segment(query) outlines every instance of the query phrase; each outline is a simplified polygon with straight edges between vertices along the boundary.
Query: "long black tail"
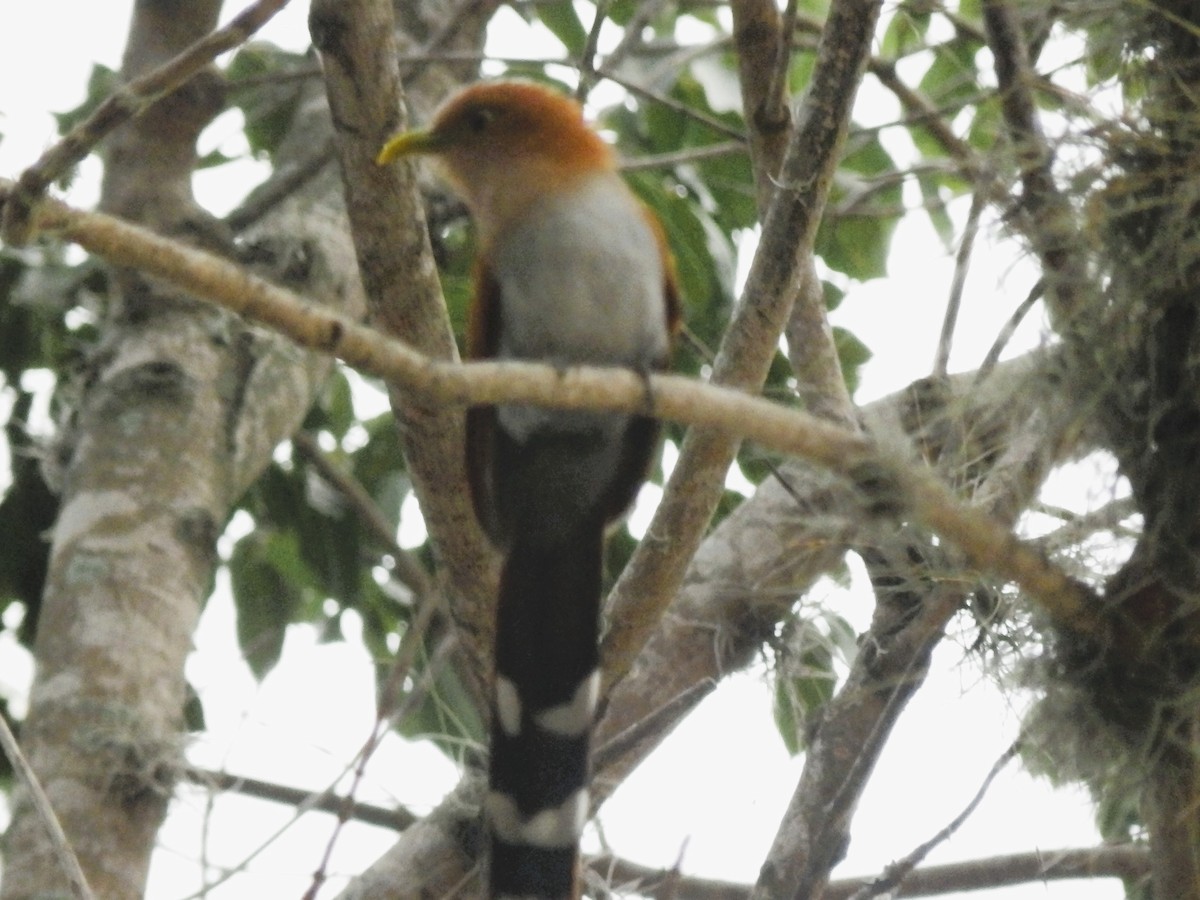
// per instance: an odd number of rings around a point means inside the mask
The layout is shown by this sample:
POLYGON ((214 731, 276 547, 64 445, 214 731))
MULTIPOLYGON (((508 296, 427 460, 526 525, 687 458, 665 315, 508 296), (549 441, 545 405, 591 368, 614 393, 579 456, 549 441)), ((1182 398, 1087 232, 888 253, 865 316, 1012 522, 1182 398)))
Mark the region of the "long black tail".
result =
POLYGON ((491 833, 490 896, 494 898, 533 898, 559 900, 576 897, 578 839, 588 814, 588 764, 590 736, 599 687, 597 638, 602 569, 603 522, 596 519, 554 540, 534 545, 518 537, 510 548, 502 571, 497 616, 495 693, 493 698, 489 791, 485 806, 491 833))

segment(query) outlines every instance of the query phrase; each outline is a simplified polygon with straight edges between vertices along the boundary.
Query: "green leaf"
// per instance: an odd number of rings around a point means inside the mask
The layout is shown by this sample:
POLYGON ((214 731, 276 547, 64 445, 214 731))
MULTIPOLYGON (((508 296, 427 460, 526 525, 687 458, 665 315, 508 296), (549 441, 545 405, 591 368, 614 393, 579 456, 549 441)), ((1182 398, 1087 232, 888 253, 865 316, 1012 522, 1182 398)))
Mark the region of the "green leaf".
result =
POLYGON ((190 733, 198 733, 206 730, 206 723, 202 699, 190 681, 185 681, 185 698, 183 714, 185 726, 190 733))
POLYGON ((975 55, 982 47, 977 41, 964 38, 959 38, 947 43, 939 44, 932 48, 934 59, 919 83, 918 88, 936 106, 951 106, 968 103, 980 97, 979 75, 975 62, 975 55))
POLYGON ((859 280, 869 280, 886 274, 892 234, 902 212, 902 190, 894 162, 875 134, 860 139, 845 157, 831 193, 827 214, 819 229, 815 246, 816 251, 830 267, 859 280))
POLYGON ((839 307, 845 296, 845 291, 827 280, 822 280, 822 288, 826 309, 832 311, 839 307))
POLYGON ((953 251, 956 235, 955 225, 947 210, 947 206, 941 195, 942 180, 935 175, 920 174, 916 179, 922 194, 924 208, 930 219, 931 225, 947 251, 953 251))
POLYGON ((895 220, 863 216, 849 216, 825 220, 819 229, 815 248, 816 252, 830 268, 862 281, 868 280, 886 275, 891 235, 895 226, 895 220))
POLYGON ((404 458, 400 447, 397 426, 394 416, 389 412, 362 423, 369 436, 368 442, 351 457, 350 464, 352 474, 371 496, 379 510, 394 528, 399 526, 400 506, 413 487, 404 467, 404 458))
POLYGON ((349 381, 342 370, 335 368, 325 382, 318 397, 317 401, 306 416, 304 426, 308 430, 320 430, 327 431, 335 438, 340 441, 356 421, 353 405, 353 400, 349 381))
POLYGON ((828 611, 813 620, 792 619, 785 628, 784 644, 779 652, 775 675, 774 716, 779 733, 790 754, 795 755, 805 748, 808 726, 832 698, 837 681, 834 665, 835 658, 847 665, 851 664, 857 651, 857 640, 853 629, 845 619, 828 611))
POLYGON ((710 346, 714 346, 724 329, 732 302, 728 289, 733 280, 734 254, 731 242, 696 202, 687 198, 687 193, 667 189, 670 182, 648 172, 634 172, 629 177, 630 185, 657 216, 663 227, 676 262, 680 291, 685 307, 685 318, 689 326, 710 346))
POLYGON ((696 167, 699 177, 711 195, 713 204, 713 219, 727 236, 731 236, 735 230, 752 228, 758 221, 758 210, 752 171, 748 154, 731 155, 701 161, 696 167))
MULTIPOLYGON (((432 683, 410 715, 398 723, 398 731, 407 737, 428 739, 451 759, 462 761, 464 747, 485 743, 484 724, 477 711, 471 695, 452 666, 441 665, 433 675, 432 683)), ((413 679, 416 684, 422 681, 429 660, 423 657, 419 662, 413 679)), ((381 686, 390 673, 389 668, 381 667, 379 677, 381 686)))
POLYGON ((575 56, 581 54, 586 46, 589 30, 583 26, 573 3, 560 0, 561 1, 536 4, 537 13, 541 23, 562 42, 569 55, 575 56))
POLYGON ((968 22, 977 26, 982 26, 982 11, 981 0, 959 0, 958 9, 958 16, 968 22))
POLYGON ((834 341, 843 375, 848 390, 853 395, 859 384, 859 371, 862 365, 872 357, 872 352, 860 339, 851 332, 839 326, 833 326, 833 333, 834 341))
POLYGON ((968 143, 975 148, 982 151, 991 151, 996 145, 997 139, 1003 128, 1003 118, 1001 106, 999 100, 994 97, 989 97, 976 105, 967 136, 968 143))
POLYGON ((316 596, 316 579, 303 559, 295 532, 259 528, 236 543, 229 565, 232 589, 237 615, 237 638, 244 657, 256 677, 263 678, 278 661, 282 649, 286 626, 294 621, 308 598, 316 596))
POLYGON ((100 104, 120 87, 120 76, 116 71, 98 63, 93 65, 89 75, 85 98, 81 104, 70 110, 53 114, 60 134, 65 134, 92 114, 100 104))
POLYGON ((198 170, 216 168, 237 160, 240 157, 230 156, 218 150, 214 150, 198 158, 195 168, 198 170))
POLYGON ((245 120, 245 135, 254 155, 268 155, 274 152, 290 127, 301 98, 303 80, 295 76, 311 64, 305 56, 285 51, 263 41, 246 45, 236 53, 225 72, 232 90, 233 103, 242 110, 245 120))
POLYGON ((926 36, 931 19, 931 14, 927 12, 914 12, 902 7, 893 15, 884 33, 880 48, 880 56, 889 60, 896 60, 924 49, 926 45, 926 36))
POLYGON ((802 674, 792 677, 778 674, 775 681, 774 718, 778 731, 789 754, 796 755, 806 747, 808 722, 832 699, 835 682, 832 666, 832 655, 817 645, 804 654, 800 662, 802 674))

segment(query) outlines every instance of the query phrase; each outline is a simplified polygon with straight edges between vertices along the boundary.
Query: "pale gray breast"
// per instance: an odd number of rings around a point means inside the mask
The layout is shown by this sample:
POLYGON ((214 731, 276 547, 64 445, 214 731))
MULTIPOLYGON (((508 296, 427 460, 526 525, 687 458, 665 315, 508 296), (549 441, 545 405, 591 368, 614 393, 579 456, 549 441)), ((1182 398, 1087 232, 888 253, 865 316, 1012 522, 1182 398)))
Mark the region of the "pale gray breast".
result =
POLYGON ((567 194, 536 204, 536 211, 493 247, 493 262, 501 290, 501 326, 498 355, 545 360, 564 365, 575 363, 607 364, 646 368, 664 359, 668 343, 663 290, 665 274, 658 244, 635 199, 615 173, 601 173, 567 194))

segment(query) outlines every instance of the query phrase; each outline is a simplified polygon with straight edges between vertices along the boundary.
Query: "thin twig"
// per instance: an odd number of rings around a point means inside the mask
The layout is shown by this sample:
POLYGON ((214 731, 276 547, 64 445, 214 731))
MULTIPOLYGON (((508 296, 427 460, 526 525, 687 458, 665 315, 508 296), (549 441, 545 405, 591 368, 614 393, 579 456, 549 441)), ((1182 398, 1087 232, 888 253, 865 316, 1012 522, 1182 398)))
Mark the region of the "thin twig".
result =
POLYGON ((1043 134, 1031 88, 1032 81, 1028 52, 1021 30, 1009 6, 1001 0, 983 0, 982 9, 988 44, 993 56, 1005 124, 1016 153, 1022 190, 1022 205, 1029 215, 1024 230, 1042 265, 1048 304, 1052 316, 1063 326, 1082 310, 1094 308, 1096 287, 1089 275, 1084 250, 1086 246, 1069 200, 1059 191, 1052 173, 1053 154, 1043 134))
POLYGON ((286 167, 277 167, 270 178, 249 194, 243 202, 226 217, 226 224, 235 232, 241 232, 257 222, 301 187, 309 182, 333 160, 334 144, 331 138, 306 152, 303 158, 292 162, 286 167))
POLYGON ((350 505, 376 541, 384 548, 394 561, 393 573, 412 593, 419 607, 433 599, 435 592, 433 579, 421 563, 409 552, 403 549, 396 540, 395 530, 359 481, 332 462, 308 432, 298 431, 292 437, 293 446, 350 505))
POLYGON ((604 63, 606 67, 615 70, 625 58, 633 52, 635 47, 644 46, 642 36, 644 31, 667 3, 667 0, 640 0, 623 29, 622 34, 616 46, 606 55, 604 63))
MULTIPOLYGON (((258 799, 295 807, 306 804, 308 809, 338 815, 345 810, 347 803, 344 797, 327 790, 316 795, 310 790, 190 765, 180 771, 180 777, 212 792, 233 792, 258 799)), ((411 826, 418 818, 403 807, 391 808, 358 802, 353 805, 349 816, 356 821, 400 832, 411 826)))
POLYGON ((985 206, 985 200, 982 191, 976 191, 972 197, 972 201, 956 260, 950 293, 937 348, 933 372, 934 377, 943 377, 947 374, 956 323, 960 309, 970 259, 982 212, 985 206))
POLYGON ((681 717, 681 712, 692 708, 699 698, 711 692, 715 686, 715 680, 706 680, 694 684, 622 731, 612 737, 596 748, 592 755, 592 765, 598 776, 602 778, 607 767, 617 761, 649 735, 664 729, 663 724, 677 722, 681 717))
POLYGON ((777 52, 767 92, 761 105, 761 109, 774 109, 786 107, 791 60, 794 43, 798 10, 797 0, 788 0, 782 18, 777 52))
POLYGON ((2 225, 4 240, 13 245, 23 245, 33 236, 31 213, 49 185, 64 175, 69 168, 84 159, 96 145, 117 127, 143 113, 156 102, 185 84, 221 54, 242 44, 287 4, 290 0, 258 0, 223 27, 204 37, 164 64, 124 85, 103 101, 96 110, 47 151, 19 177, 15 192, 5 207, 2 225))
POLYGON ((973 798, 955 818, 932 837, 918 846, 902 859, 888 866, 878 878, 852 895, 849 900, 869 900, 900 886, 905 879, 928 855, 935 847, 949 839, 974 812, 982 801, 994 780, 1020 750, 1021 742, 1019 737, 996 761, 973 798))
POLYGON ((698 111, 690 106, 662 93, 648 89, 619 75, 605 66, 595 68, 595 74, 610 81, 626 90, 633 95, 653 102, 704 125, 720 134, 732 139, 744 142, 747 138, 743 131, 721 120, 698 111))
MULTIPOLYGON (((950 157, 957 161, 964 176, 973 181, 987 183, 984 164, 974 149, 965 141, 958 137, 948 123, 950 109, 937 107, 925 96, 902 81, 897 74, 895 62, 873 58, 868 62, 868 71, 897 98, 906 116, 897 122, 890 122, 878 127, 883 128, 898 126, 909 128, 916 124, 922 126, 950 157)), ((1006 192, 996 194, 996 198, 1009 196, 1006 192)))
POLYGON ((318 792, 307 793, 288 820, 282 824, 256 847, 243 857, 238 864, 227 868, 214 881, 205 883, 199 891, 181 898, 181 900, 201 900, 210 896, 212 891, 247 869, 250 864, 272 846, 303 816, 312 810, 335 811, 337 805, 344 802, 335 790, 335 785, 351 770, 348 765, 333 780, 328 788, 318 792), (334 810, 329 809, 330 804, 334 806, 334 810))
POLYGON ((412 59, 407 59, 401 62, 400 75, 402 81, 409 81, 421 72, 434 53, 449 43, 468 22, 478 21, 483 13, 500 6, 499 0, 462 0, 455 9, 444 14, 442 18, 443 25, 429 37, 412 59))
POLYGON ((981 364, 976 374, 977 383, 987 378, 997 364, 1004 349, 1023 320, 1039 299, 1044 295, 1045 278, 1040 278, 1030 290, 1026 297, 1004 324, 981 364))
MULTIPOLYGON (((325 879, 326 872, 338 839, 358 803, 355 796, 366 775, 366 767, 394 723, 404 717, 413 708, 416 689, 404 698, 407 702, 398 702, 394 699, 414 666, 420 649, 424 643, 433 616, 435 604, 428 602, 423 605, 405 633, 377 709, 376 720, 368 737, 355 759, 351 782, 337 811, 337 821, 326 844, 321 860, 314 871, 310 885, 304 896, 304 900, 314 900, 325 879)), ((426 685, 448 658, 454 640, 452 632, 446 636, 428 662, 424 675, 426 685)))
POLYGON ((746 146, 744 142, 736 141, 728 141, 715 144, 689 148, 674 152, 643 156, 632 160, 623 160, 618 167, 623 172, 631 172, 673 167, 679 165, 725 156, 746 153, 746 146))
POLYGON ((581 76, 577 93, 577 98, 580 102, 584 102, 591 83, 596 70, 595 63, 600 34, 604 23, 607 17, 611 0, 598 0, 594 5, 594 16, 578 65, 579 71, 581 76))
POLYGON ((23 784, 33 805, 47 832, 54 853, 75 897, 79 900, 96 900, 72 846, 67 838, 48 798, 31 766, 23 753, 5 717, 0 714, 0 748, 10 761, 17 779, 23 784))

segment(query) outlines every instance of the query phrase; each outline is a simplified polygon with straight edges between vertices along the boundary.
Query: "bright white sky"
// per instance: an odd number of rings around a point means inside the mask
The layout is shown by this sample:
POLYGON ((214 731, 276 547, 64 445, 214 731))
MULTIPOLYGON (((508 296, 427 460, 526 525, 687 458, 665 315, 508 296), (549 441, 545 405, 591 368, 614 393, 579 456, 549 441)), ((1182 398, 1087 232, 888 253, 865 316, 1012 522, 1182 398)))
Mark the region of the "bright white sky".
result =
MULTIPOLYGON (((730 678, 605 807, 600 820, 613 850, 649 865, 671 865, 682 855, 685 872, 752 882, 800 772, 800 761, 788 758, 772 723, 769 686, 760 672, 730 678)), ((260 686, 250 675, 234 647, 232 603, 220 587, 204 614, 187 674, 204 698, 209 730, 188 753, 199 764, 319 791, 337 778, 371 731, 374 719, 371 663, 357 641, 320 645, 310 627, 290 629, 282 663, 260 686)), ((857 815, 849 855, 836 875, 874 873, 944 827, 970 800, 993 763, 1018 733, 1020 700, 999 693, 966 655, 962 642, 949 641, 936 655, 933 676, 902 718, 857 815)), ((131 0, 44 0, 8 6, 0 48, 0 176, 13 177, 55 139, 50 111, 69 110, 81 101, 91 63, 118 66, 131 0)), ((864 372, 859 399, 872 399, 930 371, 953 264, 925 224, 915 217, 896 233, 891 278, 855 289, 836 315, 876 352, 864 372)), ((207 859, 210 882, 289 821, 290 810, 228 794, 216 798, 184 788, 162 833, 148 895, 153 900, 187 897, 203 886, 200 855, 207 859)), ((964 829, 932 853, 930 863, 1097 843, 1089 805, 1081 791, 1055 791, 1009 767, 964 829)), ((976 366, 1002 323, 1036 277, 1008 246, 981 238, 971 273, 952 369, 976 366)), ((219 900, 302 895, 335 826, 331 817, 310 813, 209 897, 219 900)), ((454 768, 433 748, 390 738, 374 757, 358 799, 382 803, 398 801, 418 812, 429 809, 458 780, 454 768)), ((352 824, 341 833, 322 897, 329 897, 391 844, 391 834, 352 824)), ((1117 882, 1062 882, 972 894, 973 900, 1121 898, 1117 882)), ((253 179, 257 169, 251 163, 239 171, 219 170, 198 178, 200 198, 218 210, 228 209, 253 179)), ((296 0, 260 37, 290 46, 304 46, 307 4, 296 0)), ((862 629, 871 611, 860 572, 849 593, 829 585, 814 603, 834 597, 837 610, 862 629)), ((28 656, 0 637, 0 692, 25 691, 30 677, 28 656)), ((500 41, 534 57, 556 51, 508 12, 500 41)), ((96 199, 98 165, 89 160, 69 197, 85 207, 96 199)), ((223 118, 212 127, 205 147, 237 139, 237 122, 223 118)), ((1036 319, 1023 329, 1014 346, 1029 346, 1039 338, 1036 319)), ((888 98, 879 95, 879 122, 896 117, 888 98)))

